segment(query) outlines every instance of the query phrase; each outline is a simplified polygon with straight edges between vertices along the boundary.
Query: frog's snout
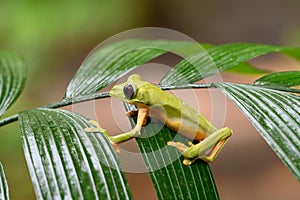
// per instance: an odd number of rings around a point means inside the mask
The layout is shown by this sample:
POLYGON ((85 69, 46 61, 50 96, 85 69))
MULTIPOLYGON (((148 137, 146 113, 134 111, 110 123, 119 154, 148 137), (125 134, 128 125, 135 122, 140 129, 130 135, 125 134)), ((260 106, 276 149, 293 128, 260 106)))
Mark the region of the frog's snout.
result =
POLYGON ((109 92, 110 96, 120 98, 122 98, 123 94, 123 91, 122 86, 118 85, 117 85, 113 86, 113 87, 109 92))
POLYGON ((112 86, 114 87, 109 91, 110 96, 115 96, 116 90, 116 86, 112 86))
POLYGON ((113 87, 109 92, 110 96, 112 96, 113 95, 115 90, 115 86, 113 86, 113 87))

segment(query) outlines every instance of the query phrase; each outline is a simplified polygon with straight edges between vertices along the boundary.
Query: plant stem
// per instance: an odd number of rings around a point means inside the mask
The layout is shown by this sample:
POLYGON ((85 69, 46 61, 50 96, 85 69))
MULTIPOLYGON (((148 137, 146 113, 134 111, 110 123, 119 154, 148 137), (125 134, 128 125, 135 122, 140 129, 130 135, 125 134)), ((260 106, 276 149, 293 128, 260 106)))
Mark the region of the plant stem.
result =
POLYGON ((18 120, 18 114, 17 114, 10 116, 1 120, 0 121, 0 127, 16 121, 18 120))
POLYGON ((109 97, 109 92, 104 92, 100 93, 86 96, 82 96, 73 98, 66 98, 61 101, 51 104, 42 107, 45 108, 53 108, 51 109, 67 106, 73 104, 75 104, 92 100, 94 100, 109 97))
MULTIPOLYGON (((51 109, 67 106, 73 104, 79 103, 92 100, 109 97, 109 92, 105 92, 101 93, 87 96, 83 96, 74 98, 66 98, 58 102, 44 106, 40 107, 43 108, 53 108, 51 109)), ((16 121, 18 120, 18 114, 17 114, 10 116, 1 120, 0 121, 0 127, 16 121)))
MULTIPOLYGON (((109 97, 109 92, 104 92, 100 93, 91 95, 78 97, 72 98, 66 98, 58 102, 51 104, 40 107, 42 108, 49 108, 53 109, 62 107, 83 102, 99 99, 109 97)), ((212 88, 216 87, 212 84, 186 84, 188 85, 174 86, 157 86, 159 87, 163 90, 167 90, 184 89, 189 89, 193 88, 197 89, 206 88, 212 88)), ((10 116, 1 120, 0 121, 0 127, 16 121, 18 120, 18 114, 17 114, 10 116)))
MULTIPOLYGON (((53 109, 62 107, 83 102, 99 99, 109 97, 109 92, 102 92, 102 93, 72 98, 66 98, 58 102, 44 106, 40 107, 43 108, 49 108, 53 109)), ((210 83, 206 84, 202 84, 190 84, 174 86, 163 86, 159 85, 157 86, 163 90, 169 90, 186 89, 190 89, 194 88, 195 89, 216 88, 214 83, 210 83)), ((18 120, 18 114, 17 114, 10 116, 1 120, 0 121, 0 127, 16 121, 18 120)), ((300 93, 299 89, 287 88, 281 88, 269 86, 259 86, 257 87, 262 87, 280 91, 298 93, 300 93)))

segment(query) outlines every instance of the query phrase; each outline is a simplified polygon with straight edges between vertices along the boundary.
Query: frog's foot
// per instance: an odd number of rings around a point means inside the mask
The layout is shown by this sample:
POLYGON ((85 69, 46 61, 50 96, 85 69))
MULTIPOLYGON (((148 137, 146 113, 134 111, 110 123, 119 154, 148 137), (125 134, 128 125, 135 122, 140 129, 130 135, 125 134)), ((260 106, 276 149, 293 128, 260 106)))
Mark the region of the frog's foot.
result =
POLYGON ((172 146, 176 148, 182 153, 190 147, 194 146, 195 145, 191 142, 188 142, 189 147, 182 143, 178 142, 169 141, 167 144, 167 145, 172 146))
POLYGON ((98 122, 93 120, 89 120, 89 123, 95 127, 93 127, 85 128, 84 131, 88 133, 100 133, 105 134, 105 135, 109 140, 112 145, 117 153, 120 153, 120 151, 118 147, 118 144, 112 141, 110 136, 108 134, 107 130, 101 127, 101 126, 98 122))
POLYGON ((166 144, 173 147, 174 147, 182 153, 189 148, 189 147, 184 144, 179 142, 170 141, 166 144))
POLYGON ((225 144, 228 140, 232 133, 232 130, 228 128, 223 128, 216 131, 207 137, 203 140, 196 144, 188 147, 185 145, 179 142, 168 142, 168 145, 172 146, 176 148, 182 153, 184 157, 184 161, 182 162, 186 165, 190 165, 193 162, 198 159, 200 159, 208 163, 214 161, 216 157, 224 146, 225 144))
MULTIPOLYGON (((185 144, 178 142, 169 141, 167 144, 167 145, 175 147, 177 150, 181 152, 181 154, 185 154, 183 153, 195 144, 191 143, 193 142, 189 142, 189 146, 186 146, 185 144)), ((188 166, 192 163, 193 163, 195 159, 192 159, 184 157, 183 164, 187 166, 188 166)))
POLYGON ((93 120, 89 120, 89 124, 93 125, 94 127, 85 128, 84 131, 88 133, 97 132, 98 132, 106 134, 107 132, 107 130, 101 127, 99 123, 98 122, 93 120))

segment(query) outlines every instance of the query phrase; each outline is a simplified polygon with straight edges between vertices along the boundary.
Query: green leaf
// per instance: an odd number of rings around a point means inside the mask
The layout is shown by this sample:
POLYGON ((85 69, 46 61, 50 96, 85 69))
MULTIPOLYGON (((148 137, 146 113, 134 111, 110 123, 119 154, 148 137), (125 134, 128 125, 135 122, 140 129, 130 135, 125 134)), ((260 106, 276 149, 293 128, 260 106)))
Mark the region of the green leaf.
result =
MULTIPOLYGON (((218 193, 214 181, 210 168, 208 164, 199 160, 195 162, 190 166, 182 165, 183 158, 177 149, 167 146, 167 142, 173 140, 179 141, 188 144, 188 139, 177 134, 175 138, 175 132, 171 132, 166 126, 161 130, 162 125, 156 123, 152 123, 143 127, 141 137, 135 139, 137 142, 145 163, 155 188, 158 199, 162 200, 185 199, 219 199, 218 193)), ((135 121, 131 118, 130 120, 133 126, 135 126, 135 121)))
MULTIPOLYGON (((162 85, 179 85, 188 83, 192 83, 203 79, 214 74, 238 65, 238 64, 268 53, 282 51, 289 48, 283 47, 271 46, 267 45, 251 44, 224 44, 226 45, 216 46, 211 48, 207 50, 208 54, 200 52, 187 58, 179 63, 171 70, 164 76, 160 83, 162 85)), ((300 49, 297 50, 300 51, 300 49)))
POLYGON ((296 59, 300 60, 300 53, 299 48, 291 48, 293 47, 285 49, 282 51, 282 53, 292 57, 296 59))
POLYGON ((9 200, 9 191, 8 187, 7 182, 4 171, 2 164, 0 162, 0 181, 1 179, 0 186, 0 199, 3 200, 9 200))
POLYGON ((188 55, 192 52, 195 52, 195 48, 200 49, 200 45, 189 42, 156 40, 146 40, 133 39, 129 40, 126 40, 106 46, 92 53, 83 63, 69 84, 66 92, 65 97, 69 98, 93 94, 124 75, 125 74, 142 64, 169 51, 184 55, 188 55))
POLYGON ((267 142, 279 157, 287 166, 300 182, 300 102, 300 97, 289 93, 248 85, 244 85, 224 83, 217 83, 216 86, 237 105, 267 142))
POLYGON ((26 74, 26 65, 24 60, 18 53, 10 51, 0 51, 0 116, 2 116, 5 112, 14 102, 20 94, 25 84, 26 74))
POLYGON ((266 71, 259 69, 255 68, 255 67, 248 63, 243 62, 243 63, 238 64, 235 66, 231 68, 229 68, 226 70, 224 71, 229 72, 234 72, 234 73, 250 75, 251 74, 255 75, 262 74, 266 73, 266 71))
POLYGON ((86 133, 83 129, 90 126, 87 119, 77 114, 62 110, 42 109, 36 109, 20 113, 19 120, 23 145, 25 156, 35 191, 37 199, 132 199, 127 183, 122 172, 119 167, 119 162, 116 157, 115 152, 110 143, 104 135, 100 133, 86 133))
MULTIPOLYGON (((299 86, 300 84, 300 71, 288 71, 284 72, 279 72, 268 74, 255 81, 255 83, 253 84, 260 86, 268 86, 274 88, 282 89, 285 88, 289 88, 295 86, 299 86)), ((300 90, 298 90, 294 89, 299 92, 300 92, 300 90)))

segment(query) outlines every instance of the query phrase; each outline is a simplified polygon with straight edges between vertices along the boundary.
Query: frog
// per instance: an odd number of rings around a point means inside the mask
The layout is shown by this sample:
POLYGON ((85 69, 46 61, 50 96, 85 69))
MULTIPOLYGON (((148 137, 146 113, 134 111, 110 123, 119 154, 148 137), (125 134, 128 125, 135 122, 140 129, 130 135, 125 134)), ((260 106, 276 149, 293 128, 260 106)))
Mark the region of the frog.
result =
POLYGON ((129 75, 128 80, 123 83, 115 85, 109 92, 110 96, 133 105, 138 109, 125 113, 129 116, 137 116, 136 125, 130 131, 113 136, 109 135, 106 129, 102 128, 97 121, 90 120, 90 122, 93 126, 85 129, 86 132, 97 132, 104 133, 115 148, 121 143, 140 136, 142 127, 147 124, 148 118, 149 117, 155 121, 159 121, 171 130, 180 134, 194 141, 194 143, 191 142, 187 145, 180 142, 172 141, 167 142, 168 146, 176 148, 183 156, 183 164, 187 166, 191 165, 195 160, 200 159, 208 163, 213 162, 232 134, 233 131, 230 128, 226 127, 218 129, 213 125, 202 115, 191 106, 176 96, 159 88, 158 86, 146 81, 142 80, 141 76, 137 74, 129 75))

